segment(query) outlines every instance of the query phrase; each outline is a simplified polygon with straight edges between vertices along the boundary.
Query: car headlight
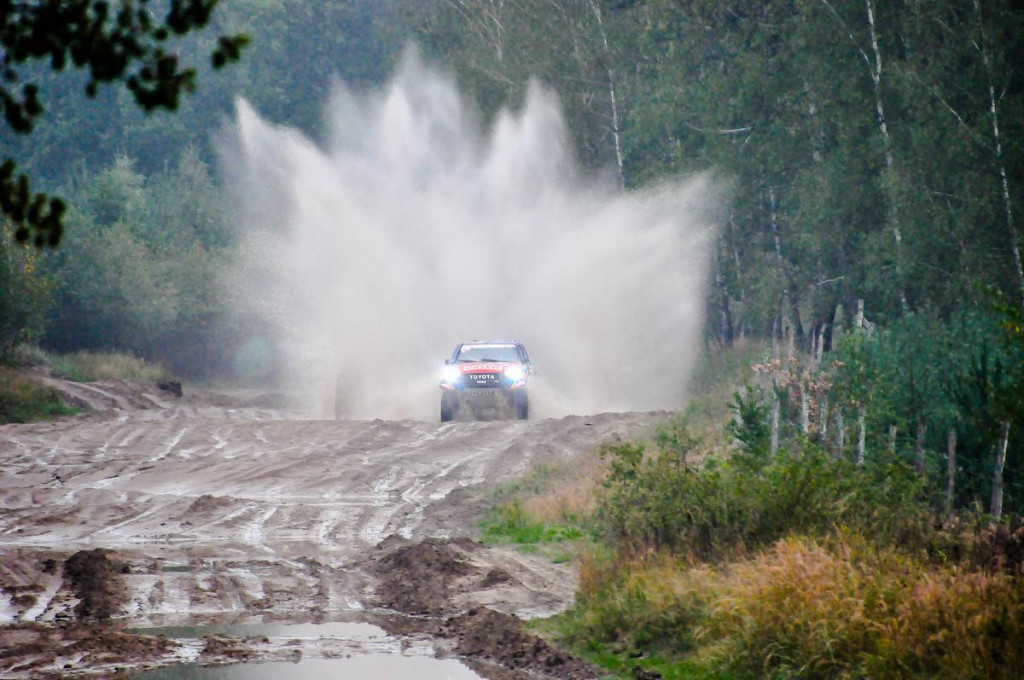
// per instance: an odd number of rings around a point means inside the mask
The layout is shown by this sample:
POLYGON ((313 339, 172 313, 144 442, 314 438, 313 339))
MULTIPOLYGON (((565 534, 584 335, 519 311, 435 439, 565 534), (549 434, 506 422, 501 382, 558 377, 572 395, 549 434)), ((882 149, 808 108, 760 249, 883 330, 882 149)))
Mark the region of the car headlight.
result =
POLYGON ((514 382, 517 382, 521 380, 525 377, 525 373, 522 367, 517 365, 513 365, 506 368, 504 372, 505 376, 514 382))
POLYGON ((458 381, 461 376, 461 372, 458 366, 450 365, 446 365, 442 371, 442 378, 445 382, 454 383, 458 381))

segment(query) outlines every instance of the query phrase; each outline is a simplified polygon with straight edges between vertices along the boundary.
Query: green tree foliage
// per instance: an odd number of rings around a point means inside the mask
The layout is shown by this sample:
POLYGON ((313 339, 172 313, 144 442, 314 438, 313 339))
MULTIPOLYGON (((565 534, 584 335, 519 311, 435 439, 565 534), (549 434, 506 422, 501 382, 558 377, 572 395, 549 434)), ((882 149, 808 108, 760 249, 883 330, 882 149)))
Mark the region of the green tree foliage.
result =
POLYGON ((65 244, 46 258, 45 267, 58 286, 50 314, 46 345, 58 350, 120 350, 163 361, 183 376, 200 376, 216 369, 224 357, 207 348, 223 348, 226 311, 217 281, 227 256, 228 230, 226 218, 212 175, 193 149, 185 149, 176 165, 148 179, 139 173, 131 160, 121 156, 99 174, 84 173, 78 178, 74 192, 78 208, 69 213, 71 228, 65 244))
POLYGON ((14 235, 15 229, 7 220, 0 220, 0 361, 9 359, 17 346, 24 342, 37 342, 41 339, 45 326, 45 316, 53 291, 52 281, 41 272, 41 254, 18 242, 14 235))
POLYGON ((611 546, 627 554, 640 555, 652 551, 666 551, 699 561, 719 562, 749 555, 791 533, 824 537, 841 525, 872 536, 881 543, 921 544, 926 534, 927 514, 923 482, 908 464, 894 457, 878 456, 871 464, 859 468, 846 461, 837 460, 811 444, 770 453, 766 450, 742 450, 726 458, 712 457, 694 464, 682 464, 679 451, 662 449, 649 456, 643 445, 630 443, 607 446, 604 451, 611 464, 599 501, 597 520, 601 533, 611 546))
MULTIPOLYGON (((149 0, 124 0, 114 10, 109 2, 94 0, 27 2, 8 0, 0 3, 0 44, 2 48, 0 103, 6 125, 17 134, 30 134, 44 109, 40 96, 40 86, 31 73, 31 66, 41 62, 57 73, 69 66, 89 72, 84 94, 95 98, 101 83, 122 82, 142 110, 177 109, 181 93, 195 89, 196 69, 180 64, 178 54, 168 47, 171 39, 207 26, 218 0, 171 0, 159 9, 167 11, 162 21, 156 20, 149 0)), ((66 205, 62 199, 31 191, 28 175, 17 172, 16 161, 7 157, 0 168, 0 211, 16 224, 15 237, 22 242, 32 238, 36 245, 56 246, 61 238, 66 205)), ((221 36, 210 57, 214 69, 238 59, 247 39, 246 35, 221 36)))
MULTIPOLYGON (((995 455, 1004 422, 1011 422, 1011 444, 1015 451, 1024 441, 1017 431, 1021 426, 1020 389, 1024 353, 1003 335, 996 316, 976 310, 959 310, 948 322, 942 322, 936 313, 925 310, 901 318, 886 328, 846 336, 834 355, 834 363, 825 369, 834 381, 831 391, 832 428, 843 422, 851 429, 862 412, 866 422, 866 460, 880 453, 892 453, 915 465, 929 482, 936 507, 942 505, 950 471, 947 466, 949 430, 955 430, 955 496, 952 507, 961 509, 988 508, 995 455)), ((1021 483, 1024 467, 1020 459, 1012 457, 1007 462, 1004 481, 1010 511, 1024 512, 1021 483)), ((839 450, 835 435, 823 443, 841 457, 853 459, 853 436, 839 450)))

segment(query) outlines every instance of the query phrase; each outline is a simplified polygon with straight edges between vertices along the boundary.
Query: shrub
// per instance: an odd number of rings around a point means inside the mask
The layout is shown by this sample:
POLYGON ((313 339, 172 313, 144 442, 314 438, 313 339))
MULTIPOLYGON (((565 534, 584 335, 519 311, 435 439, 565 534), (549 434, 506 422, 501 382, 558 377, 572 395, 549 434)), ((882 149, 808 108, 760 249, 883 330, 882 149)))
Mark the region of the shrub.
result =
POLYGON ((1014 678, 1024 662, 1024 583, 1004 574, 969 573, 916 560, 893 548, 881 548, 853 533, 821 540, 789 536, 748 559, 721 566, 697 564, 661 552, 626 561, 596 549, 583 559, 577 605, 563 618, 562 633, 570 641, 633 651, 630 655, 658 656, 713 674, 736 679, 775 678, 901 680, 907 678, 952 679, 1014 678))
POLYGON ((66 405, 56 390, 46 387, 29 377, 5 368, 0 368, 0 423, 19 423, 54 418, 75 413, 78 411, 66 405))
POLYGON ((728 458, 710 457, 700 464, 690 466, 678 451, 664 450, 649 456, 643 444, 626 443, 605 446, 604 453, 610 460, 609 473, 599 497, 596 519, 600 532, 614 548, 633 554, 655 551, 675 552, 697 560, 714 562, 745 556, 792 533, 823 537, 842 525, 876 536, 880 545, 900 542, 914 546, 923 546, 929 520, 922 482, 909 466, 897 459, 879 460, 864 468, 832 458, 811 444, 772 455, 760 447, 754 452, 738 451, 728 458))
POLYGON ((164 368, 128 354, 118 353, 103 353, 82 351, 49 359, 52 373, 73 381, 86 382, 113 379, 153 382, 170 379, 171 374, 164 368))
POLYGON ((525 510, 523 505, 517 498, 492 508, 482 525, 483 536, 486 541, 530 544, 535 543, 546 543, 573 540, 583 537, 583 532, 578 527, 564 523, 539 520, 525 510))
POLYGON ((858 539, 833 541, 830 547, 806 539, 788 538, 755 559, 734 565, 719 585, 721 595, 714 603, 704 636, 718 643, 714 653, 719 663, 743 677, 846 678, 1005 678, 1016 677, 1024 660, 1024 589, 1020 582, 1002 575, 991 576, 930 567, 890 549, 880 551, 858 539))
POLYGON ((696 647, 695 632, 705 624, 715 589, 715 574, 709 567, 689 568, 677 559, 665 554, 653 554, 626 562, 619 562, 599 550, 591 550, 582 558, 576 606, 570 614, 569 625, 563 631, 570 639, 624 644, 630 647, 676 655, 687 653, 696 647))

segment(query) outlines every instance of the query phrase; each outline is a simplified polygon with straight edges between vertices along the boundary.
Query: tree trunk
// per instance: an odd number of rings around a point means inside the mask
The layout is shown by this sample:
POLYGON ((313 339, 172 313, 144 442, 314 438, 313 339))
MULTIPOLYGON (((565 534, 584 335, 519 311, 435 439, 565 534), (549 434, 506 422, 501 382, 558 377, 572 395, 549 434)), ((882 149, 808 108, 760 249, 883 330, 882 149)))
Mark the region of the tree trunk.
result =
POLYGON ((590 0, 589 4, 598 24, 607 66, 607 77, 612 120, 611 132, 612 134, 617 166, 617 174, 620 188, 625 188, 624 164, 620 133, 620 117, 618 109, 618 100, 616 88, 616 80, 612 66, 614 62, 604 25, 600 7, 596 0, 590 0))
POLYGON ((715 269, 715 287, 719 296, 718 311, 718 337, 723 346, 732 348, 735 336, 735 331, 731 308, 731 301, 722 271, 726 259, 723 255, 724 245, 719 247, 719 255, 715 269))
POLYGON ((1005 465, 1008 445, 1010 426, 1010 422, 1007 420, 1002 422, 1002 430, 997 451, 996 461, 993 479, 993 484, 991 504, 991 513, 995 520, 999 521, 1002 515, 1003 503, 1003 476, 1005 465))
POLYGON ((858 433, 857 462, 859 466, 864 463, 866 455, 866 407, 860 404, 858 411, 858 433))
POLYGON ((781 405, 773 384, 772 398, 771 419, 770 449, 772 454, 777 453, 779 445, 779 431, 780 411, 781 405))
POLYGON ((956 460, 957 430, 955 424, 949 428, 947 436, 947 479, 945 505, 945 511, 947 516, 952 514, 953 510, 955 495, 956 460))
POLYGON ((804 346, 804 333, 799 308, 799 298, 797 294, 797 287, 783 252, 780 229, 778 222, 777 205, 774 187, 768 186, 770 224, 773 236, 776 257, 779 273, 786 282, 783 292, 784 297, 787 303, 790 320, 793 331, 793 340, 795 345, 804 346))
POLYGON ((836 415, 836 459, 842 459, 845 445, 845 439, 844 416, 842 410, 838 409, 836 415))
POLYGON ((902 311, 905 315, 910 310, 906 294, 903 267, 902 236, 899 199, 896 193, 896 173, 891 139, 886 120, 881 89, 882 59, 876 28, 874 0, 865 0, 874 64, 869 67, 873 88, 878 126, 882 137, 888 184, 886 192, 888 200, 889 220, 893 235, 895 248, 895 264, 898 292, 902 311))
POLYGON ((829 401, 828 394, 826 393, 821 396, 819 404, 820 411, 819 418, 819 428, 818 439, 823 447, 827 447, 828 426, 829 412, 829 401))
POLYGON ((974 4, 980 39, 975 46, 980 53, 986 75, 989 106, 989 116, 992 132, 995 160, 1000 180, 1004 215, 1008 233, 1011 253, 1019 290, 1021 308, 1024 308, 1024 265, 1021 252, 1020 238, 1015 225, 1006 165, 1003 158, 1002 141, 1000 133, 996 92, 985 34, 980 0, 974 0, 974 4))
POLYGON ((810 407, 808 391, 806 385, 801 385, 800 389, 801 409, 801 430, 804 435, 808 434, 810 430, 810 407))

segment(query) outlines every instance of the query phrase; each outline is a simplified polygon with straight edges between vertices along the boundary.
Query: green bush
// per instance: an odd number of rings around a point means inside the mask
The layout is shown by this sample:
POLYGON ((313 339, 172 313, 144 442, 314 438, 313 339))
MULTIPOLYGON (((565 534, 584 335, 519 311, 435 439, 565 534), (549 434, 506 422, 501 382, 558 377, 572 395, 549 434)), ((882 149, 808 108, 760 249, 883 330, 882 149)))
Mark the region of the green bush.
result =
POLYGON ((567 524, 541 521, 532 517, 527 513, 518 498, 492 508, 482 525, 483 539, 488 542, 507 542, 523 544, 548 543, 575 540, 583 537, 584 533, 580 528, 567 524))
POLYGON ((67 406, 63 401, 57 391, 42 385, 31 378, 9 369, 0 368, 0 424, 28 422, 51 419, 76 413, 77 409, 67 406))
POLYGON ((649 456, 641 443, 607 444, 603 453, 610 459, 609 472, 600 495, 596 518, 599 532, 614 548, 631 554, 665 550, 698 560, 715 562, 747 555, 790 534, 825 536, 842 526, 876 537, 879 544, 923 545, 931 521, 921 479, 909 465, 896 458, 877 457, 870 465, 861 466, 835 459, 810 443, 773 454, 760 447, 753 451, 737 450, 730 457, 712 456, 698 464, 687 464, 681 452, 663 449, 649 456))

